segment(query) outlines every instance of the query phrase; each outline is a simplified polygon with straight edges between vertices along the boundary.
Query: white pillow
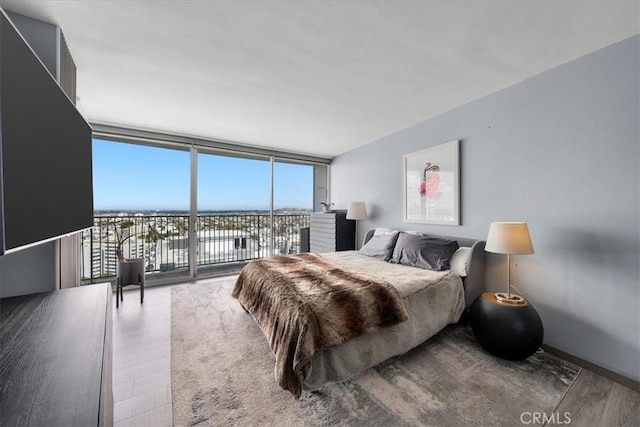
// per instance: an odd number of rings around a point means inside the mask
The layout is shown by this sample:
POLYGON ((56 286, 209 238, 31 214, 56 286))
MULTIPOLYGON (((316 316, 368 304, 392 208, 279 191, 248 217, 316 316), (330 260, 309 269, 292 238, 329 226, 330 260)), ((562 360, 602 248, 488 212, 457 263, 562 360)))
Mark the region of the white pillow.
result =
POLYGON ((472 250, 470 247, 460 247, 452 256, 450 262, 450 270, 457 274, 461 277, 465 277, 467 276, 472 250))
POLYGON ((397 230, 390 229, 386 228, 376 228, 374 232, 374 236, 385 235, 392 235, 400 232, 397 230))

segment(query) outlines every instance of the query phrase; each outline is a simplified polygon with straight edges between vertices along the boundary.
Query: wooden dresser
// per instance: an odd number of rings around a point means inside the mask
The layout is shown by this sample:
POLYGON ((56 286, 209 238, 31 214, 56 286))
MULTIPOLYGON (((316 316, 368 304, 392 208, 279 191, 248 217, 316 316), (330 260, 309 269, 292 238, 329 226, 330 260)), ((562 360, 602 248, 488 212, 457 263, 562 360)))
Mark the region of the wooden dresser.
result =
POLYGON ((0 425, 96 426, 113 425, 112 364, 112 309, 111 304, 112 290, 110 284, 98 284, 55 291, 1 299, 0 304, 0 425))
POLYGON ((346 211, 336 211, 328 213, 312 213, 310 223, 310 251, 317 253, 331 252, 349 250, 355 250, 355 233, 356 221, 346 219, 346 211))

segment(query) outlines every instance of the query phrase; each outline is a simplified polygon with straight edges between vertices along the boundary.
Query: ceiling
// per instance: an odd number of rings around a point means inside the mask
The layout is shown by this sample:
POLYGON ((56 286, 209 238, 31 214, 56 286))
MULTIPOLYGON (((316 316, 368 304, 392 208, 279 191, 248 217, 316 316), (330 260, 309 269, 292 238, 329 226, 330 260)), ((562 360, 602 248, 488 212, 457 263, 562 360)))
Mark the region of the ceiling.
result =
POLYGON ((439 114, 640 32, 640 2, 636 1, 330 1, 112 1, 0 0, 0 4, 10 10, 61 26, 78 69, 78 105, 85 118, 92 122, 160 131, 327 157, 332 157, 439 114))

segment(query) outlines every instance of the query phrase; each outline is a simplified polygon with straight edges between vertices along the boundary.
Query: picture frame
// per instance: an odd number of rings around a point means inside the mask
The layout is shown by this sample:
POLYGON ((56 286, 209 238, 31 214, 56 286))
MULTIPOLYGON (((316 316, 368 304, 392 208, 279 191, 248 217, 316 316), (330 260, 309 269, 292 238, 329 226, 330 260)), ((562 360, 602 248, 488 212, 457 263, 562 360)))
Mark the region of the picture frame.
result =
POLYGON ((404 222, 411 223, 446 225, 460 225, 460 189, 459 152, 460 140, 454 140, 449 142, 408 154, 403 156, 403 182, 404 222))

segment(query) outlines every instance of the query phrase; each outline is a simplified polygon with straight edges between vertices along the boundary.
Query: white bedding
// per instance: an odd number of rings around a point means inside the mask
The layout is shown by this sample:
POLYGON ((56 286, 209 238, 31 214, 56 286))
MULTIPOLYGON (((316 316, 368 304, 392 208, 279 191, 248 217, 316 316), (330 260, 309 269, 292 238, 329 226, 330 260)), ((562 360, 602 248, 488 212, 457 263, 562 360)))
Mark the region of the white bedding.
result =
POLYGON ((352 377, 358 373, 389 358, 406 352, 434 335, 447 325, 458 321, 465 307, 464 291, 461 277, 448 271, 439 272, 385 262, 361 255, 357 251, 334 252, 319 255, 345 268, 385 280, 397 289, 405 304, 410 319, 405 322, 352 339, 338 346, 326 349, 315 355, 303 383, 303 390, 311 391, 318 389, 328 382, 342 381, 352 377))

